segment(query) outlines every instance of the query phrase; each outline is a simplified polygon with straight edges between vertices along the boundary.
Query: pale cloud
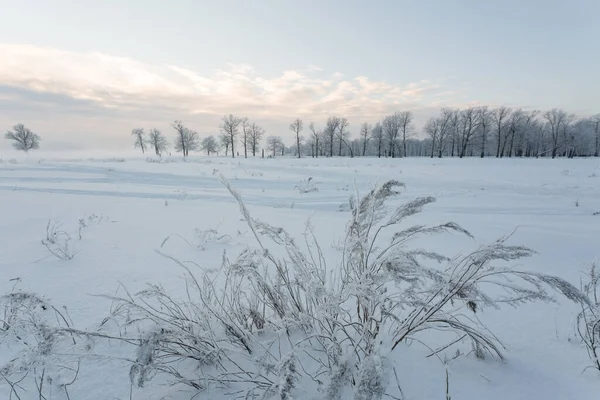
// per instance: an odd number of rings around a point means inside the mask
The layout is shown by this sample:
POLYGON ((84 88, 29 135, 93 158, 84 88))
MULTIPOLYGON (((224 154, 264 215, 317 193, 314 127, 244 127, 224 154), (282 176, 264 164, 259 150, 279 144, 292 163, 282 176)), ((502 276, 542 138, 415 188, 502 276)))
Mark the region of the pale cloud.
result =
POLYGON ((162 102, 179 105, 183 113, 202 112, 220 114, 231 112, 245 114, 258 108, 263 117, 291 117, 299 112, 322 114, 341 113, 349 108, 359 106, 363 109, 378 112, 387 104, 393 106, 425 102, 424 95, 443 89, 427 81, 414 82, 403 85, 396 85, 380 81, 373 81, 363 76, 347 80, 339 71, 326 78, 314 77, 319 68, 313 66, 303 70, 289 70, 276 77, 269 78, 261 77, 251 66, 228 64, 226 68, 204 76, 188 68, 171 65, 151 65, 128 58, 96 53, 77 53, 50 48, 22 45, 0 44, 0 84, 42 92, 62 94, 78 99, 91 100, 105 107, 116 107, 124 105, 138 105, 148 101, 158 105, 162 102))
MULTIPOLYGON (((327 75, 318 67, 310 65, 296 70, 287 70, 274 77, 261 76, 252 66, 230 64, 209 74, 201 74, 191 68, 173 65, 154 65, 127 58, 92 52, 82 53, 28 45, 0 44, 0 86, 21 91, 0 93, 0 100, 6 103, 18 93, 20 110, 13 110, 8 119, 16 119, 26 115, 28 106, 51 110, 71 107, 95 114, 96 122, 104 111, 107 118, 114 118, 126 125, 136 125, 136 121, 151 122, 161 118, 166 119, 165 124, 174 119, 192 120, 207 129, 224 114, 232 113, 276 124, 283 123, 296 116, 319 120, 335 114, 367 120, 379 119, 383 115, 402 109, 425 110, 443 100, 452 101, 449 89, 425 80, 400 85, 371 79, 365 76, 349 78, 339 72, 327 75)), ((75 131, 80 127, 93 130, 93 123, 83 123, 84 118, 72 116, 69 128, 65 125, 64 130, 75 131)))

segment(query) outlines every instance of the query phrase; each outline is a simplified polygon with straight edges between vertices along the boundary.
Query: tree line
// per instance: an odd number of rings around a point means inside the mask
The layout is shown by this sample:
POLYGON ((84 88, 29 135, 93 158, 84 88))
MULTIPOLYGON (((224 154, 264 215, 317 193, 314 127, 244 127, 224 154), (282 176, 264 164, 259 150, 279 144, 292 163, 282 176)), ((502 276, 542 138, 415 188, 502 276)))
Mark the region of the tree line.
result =
MULTIPOLYGON (((487 106, 462 108, 442 108, 439 114, 428 119, 419 133, 414 124, 414 115, 412 111, 399 111, 384 117, 374 124, 362 122, 353 138, 349 120, 345 117, 329 116, 321 127, 311 121, 306 125, 302 119, 296 118, 290 123, 289 128, 293 135, 293 144, 287 148, 281 136, 273 135, 266 137, 265 147, 260 147, 266 130, 246 117, 240 117, 230 114, 222 117, 218 135, 201 136, 178 120, 170 125, 176 133, 171 144, 161 130, 151 129, 147 132, 142 128, 133 129, 134 145, 145 154, 150 150, 160 157, 171 147, 185 157, 191 152, 203 151, 208 155, 221 153, 230 157, 255 155, 274 157, 282 155, 321 157, 345 156, 408 157, 521 157, 583 157, 600 155, 600 114, 582 118, 558 108, 542 112, 537 110, 529 111, 504 107, 491 108, 487 106)), ((17 124, 5 134, 5 138, 12 141, 15 149, 27 152, 39 148, 40 137, 21 124, 17 124)))

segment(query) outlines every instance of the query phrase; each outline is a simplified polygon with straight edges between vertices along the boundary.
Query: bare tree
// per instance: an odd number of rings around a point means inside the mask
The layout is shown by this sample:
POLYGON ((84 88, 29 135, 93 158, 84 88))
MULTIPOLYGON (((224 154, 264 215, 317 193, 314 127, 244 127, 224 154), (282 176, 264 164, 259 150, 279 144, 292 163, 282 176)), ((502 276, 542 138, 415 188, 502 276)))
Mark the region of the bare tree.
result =
POLYGON ((460 144, 460 150, 459 157, 462 158, 465 156, 467 151, 469 142, 472 138, 476 131, 478 126, 478 122, 476 118, 475 108, 468 108, 461 111, 460 114, 460 138, 459 136, 460 144))
POLYGON ((143 155, 145 152, 146 146, 146 142, 145 133, 143 128, 137 128, 132 130, 131 135, 135 137, 134 146, 136 148, 140 148, 143 155))
POLYGON ((373 128, 371 134, 372 138, 376 141, 377 145, 377 154, 378 158, 381 158, 383 147, 384 136, 383 129, 380 122, 377 122, 373 128))
POLYGON ((491 113, 487 106, 484 106, 477 109, 477 119, 481 132, 481 140, 480 157, 484 159, 487 143, 487 138, 488 128, 490 123, 491 113))
POLYGON ((345 143, 345 139, 349 136, 349 132, 346 129, 349 125, 347 118, 340 118, 339 121, 338 131, 337 133, 339 148, 338 155, 342 157, 342 144, 345 143))
POLYGON ((451 157, 454 157, 455 152, 458 148, 458 143, 461 124, 460 114, 461 116, 460 109, 455 109, 452 116, 451 123, 451 157))
POLYGON ((303 138, 299 135, 303 129, 303 122, 301 119, 297 118, 290 124, 289 128, 293 132, 294 132, 296 138, 297 156, 299 158, 301 158, 301 153, 300 146, 302 139, 303 138))
POLYGON ((203 138, 201 142, 201 146, 202 150, 206 151, 208 156, 212 153, 216 153, 218 150, 218 144, 217 140, 213 135, 209 135, 209 136, 203 138))
POLYGON ((440 120, 435 117, 431 117, 426 123, 423 127, 425 134, 431 138, 431 150, 430 157, 433 158, 434 156, 437 141, 440 129, 440 120))
POLYGON ((501 151, 501 157, 505 155, 512 157, 513 150, 514 146, 515 137, 521 128, 522 122, 525 117, 525 115, 522 109, 517 109, 509 116, 506 141, 505 139, 501 151), (509 147, 506 153, 506 146, 508 141, 509 143, 509 147))
POLYGON ((229 148, 231 143, 229 135, 226 133, 221 133, 219 136, 219 142, 221 146, 221 147, 225 149, 225 156, 229 155, 228 154, 229 148))
POLYGON ((280 136, 269 136, 267 139, 267 148, 272 151, 272 156, 275 157, 277 152, 277 151, 281 149, 283 144, 282 140, 280 136))
POLYGON ((505 140, 504 136, 506 135, 506 120, 512 111, 508 108, 503 106, 493 110, 491 114, 492 119, 495 126, 495 132, 497 143, 496 158, 500 157, 502 145, 505 140))
POLYGON ((168 142, 166 138, 159 129, 150 129, 148 143, 154 149, 157 156, 162 156, 162 153, 166 150, 168 146, 168 142))
POLYGON ((241 142, 243 146, 244 150, 244 158, 247 158, 247 148, 249 144, 250 136, 250 127, 251 125, 247 117, 245 117, 241 119, 242 131, 242 135, 241 142))
POLYGON ((595 143, 594 150, 594 156, 597 157, 600 155, 600 113, 595 115, 590 118, 594 128, 594 134, 595 138, 594 143, 595 143))
POLYGON ((259 143, 264 134, 264 130, 259 126, 255 123, 250 124, 250 146, 252 151, 252 155, 255 157, 258 146, 259 143))
POLYGON ((333 156, 333 152, 334 138, 336 134, 341 121, 339 117, 333 116, 328 118, 324 132, 326 138, 327 138, 329 146, 329 156, 331 157, 333 156))
POLYGON ((369 141, 371 137, 371 125, 366 122, 361 125, 361 127, 360 134, 362 142, 362 156, 364 157, 366 154, 367 146, 369 141))
POLYGON ((181 121, 176 120, 171 126, 177 131, 177 137, 175 141, 175 147, 177 151, 181 151, 184 157, 186 157, 188 153, 186 135, 187 137, 188 128, 183 125, 181 121))
POLYGON ((239 125, 242 123, 242 119, 236 116, 230 114, 223 117, 222 122, 220 126, 221 132, 225 133, 229 138, 232 154, 232 158, 235 158, 235 147, 234 145, 236 137, 239 135, 239 125))
POLYGON ((400 131, 400 113, 394 113, 393 115, 387 116, 383 119, 382 123, 382 127, 386 137, 387 137, 389 149, 388 150, 389 155, 393 158, 395 157, 395 151, 397 139, 400 131))
POLYGON ((5 135, 5 139, 13 141, 12 145, 16 150, 23 151, 26 153, 33 149, 39 149, 40 137, 22 124, 18 124, 13 126, 13 131, 8 131, 5 135))
POLYGON ((314 142, 314 146, 313 157, 317 157, 318 159, 319 154, 320 146, 319 148, 320 139, 322 132, 317 130, 313 121, 309 124, 309 128, 311 131, 312 138, 314 142))
POLYGON ((189 156, 189 152, 198 150, 200 145, 199 140, 199 136, 197 132, 184 127, 181 134, 178 135, 174 147, 175 151, 183 153, 184 157, 189 156))
POLYGON ((446 142, 448 134, 451 134, 452 124, 452 119, 454 114, 453 110, 446 108, 441 109, 441 114, 438 119, 438 136, 439 134, 438 143, 438 158, 442 158, 443 153, 445 149, 446 142))
POLYGON ((407 140, 413 132, 413 113, 410 111, 403 111, 398 114, 399 123, 402 140, 402 146, 403 152, 401 156, 406 158, 407 152, 407 140))
POLYGON ((564 124, 566 120, 568 115, 564 110, 555 108, 554 109, 547 111, 543 114, 544 119, 546 120, 551 134, 552 140, 552 149, 551 147, 552 158, 556 157, 559 146, 559 137, 562 125, 564 124))

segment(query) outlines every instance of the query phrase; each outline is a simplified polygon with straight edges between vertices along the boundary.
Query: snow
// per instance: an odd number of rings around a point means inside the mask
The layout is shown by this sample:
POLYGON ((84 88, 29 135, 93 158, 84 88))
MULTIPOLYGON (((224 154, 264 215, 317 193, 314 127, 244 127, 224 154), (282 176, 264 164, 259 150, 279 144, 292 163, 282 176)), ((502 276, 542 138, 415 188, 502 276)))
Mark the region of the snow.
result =
MULTIPOLYGON (((538 256, 522 261, 523 269, 557 275, 578 286, 582 271, 600 252, 600 215, 592 215, 600 210, 600 159, 414 159, 339 158, 325 159, 192 157, 186 162, 174 157, 154 163, 141 158, 80 160, 37 160, 30 158, 0 165, 0 295, 8 293, 14 288, 47 296, 55 305, 65 305, 77 329, 94 328, 109 312, 111 301, 94 295, 112 295, 121 283, 134 293, 148 283, 161 283, 167 292, 181 292, 183 270, 155 251, 172 234, 161 250, 184 260, 192 260, 204 268, 219 268, 223 250, 231 257, 254 243, 236 203, 217 178, 222 173, 241 194, 253 216, 300 235, 309 218, 328 257, 334 257, 349 216, 344 206, 354 192, 366 193, 375 183, 393 179, 406 183, 404 199, 433 195, 438 200, 415 218, 421 224, 456 222, 473 233, 475 240, 440 235, 419 243, 450 256, 467 252, 516 230, 510 243, 527 245, 538 252, 538 256), (60 222, 63 230, 70 234, 77 253, 72 260, 60 260, 50 255, 42 243, 49 218, 60 222), (213 229, 225 237, 218 240, 201 239, 195 232, 213 229), (310 177, 318 191, 302 193, 297 189, 310 177), (79 220, 93 215, 105 217, 85 224, 78 239, 79 220)), ((563 300, 553 304, 529 304, 517 309, 485 310, 481 318, 506 346, 506 362, 462 356, 448 363, 450 393, 453 399, 597 399, 600 392, 600 375, 587 367, 590 363, 575 334, 574 323, 578 307, 563 300)), ((437 359, 424 357, 430 352, 417 343, 399 347, 390 357, 399 361, 398 378, 407 399, 443 398, 445 391, 445 371, 437 359)), ((83 362, 78 380, 68 389, 72 399, 129 399, 130 391, 128 365, 122 361, 101 357, 83 362)), ((189 399, 192 394, 157 384, 133 389, 133 399, 189 399)), ((9 398, 10 387, 0 380, 0 398, 9 398)), ((7 361, 9 350, 0 343, 0 364, 7 361)), ((26 398, 38 398, 34 388, 29 386, 26 398)), ((55 391, 52 398, 63 399, 64 393, 55 391)), ((208 394, 196 398, 215 398, 208 394)), ((120 356, 134 358, 134 353, 120 356)))

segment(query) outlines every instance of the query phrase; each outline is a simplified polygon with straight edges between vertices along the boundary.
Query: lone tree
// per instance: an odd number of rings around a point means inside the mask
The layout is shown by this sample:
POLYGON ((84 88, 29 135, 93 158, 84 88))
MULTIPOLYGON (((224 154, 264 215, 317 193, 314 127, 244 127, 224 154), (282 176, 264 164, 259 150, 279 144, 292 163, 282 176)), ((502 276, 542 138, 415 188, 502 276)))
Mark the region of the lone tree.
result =
POLYGON ((156 155, 161 156, 163 152, 165 152, 168 146, 168 142, 166 138, 159 129, 152 129, 149 134, 148 144, 155 150, 156 155))
POLYGON ((202 150, 206 151, 208 156, 212 153, 216 153, 218 149, 218 143, 216 138, 212 135, 202 138, 201 145, 202 150))
POLYGON ((145 154, 146 144, 145 134, 143 128, 137 128, 132 130, 131 134, 133 135, 135 139, 134 146, 136 148, 140 148, 142 152, 142 154, 145 154))
POLYGON ((303 138, 300 135, 300 133, 303 129, 303 123, 301 119, 297 118, 290 124, 290 130, 292 130, 295 134, 296 138, 297 152, 297 157, 301 159, 300 145, 303 138))
POLYGON ((13 127, 13 131, 8 131, 5 135, 5 139, 13 141, 12 146, 17 150, 23 151, 27 154, 30 150, 39 148, 40 137, 27 128, 22 124, 18 124, 13 127))
POLYGON ((227 136, 229 140, 229 143, 231 147, 232 154, 232 158, 235 158, 235 145, 234 147, 236 137, 239 135, 239 126, 242 122, 242 119, 232 114, 223 117, 222 122, 220 126, 221 132, 227 136))

